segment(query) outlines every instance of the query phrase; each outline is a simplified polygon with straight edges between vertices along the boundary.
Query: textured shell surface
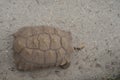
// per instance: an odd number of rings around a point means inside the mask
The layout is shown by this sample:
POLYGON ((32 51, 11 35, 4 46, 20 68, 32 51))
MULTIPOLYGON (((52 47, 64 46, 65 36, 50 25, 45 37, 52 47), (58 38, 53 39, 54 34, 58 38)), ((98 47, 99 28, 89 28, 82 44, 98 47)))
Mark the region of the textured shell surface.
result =
POLYGON ((72 37, 70 32, 66 31, 51 27, 44 26, 40 26, 38 27, 24 27, 18 30, 14 35, 14 41, 13 45, 14 53, 15 63, 17 67, 17 69, 22 70, 29 70, 41 68, 53 66, 58 66, 66 63, 66 59, 69 63, 71 59, 71 55, 73 51, 72 42, 72 37))

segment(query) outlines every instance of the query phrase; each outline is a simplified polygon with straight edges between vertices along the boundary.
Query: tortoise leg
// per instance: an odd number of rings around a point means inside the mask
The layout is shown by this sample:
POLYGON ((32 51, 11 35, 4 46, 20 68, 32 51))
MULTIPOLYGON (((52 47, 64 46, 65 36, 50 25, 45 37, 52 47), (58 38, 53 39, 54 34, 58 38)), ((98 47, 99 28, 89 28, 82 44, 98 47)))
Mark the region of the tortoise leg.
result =
POLYGON ((63 69, 65 69, 69 68, 70 64, 70 62, 66 61, 66 63, 62 65, 59 66, 63 69))

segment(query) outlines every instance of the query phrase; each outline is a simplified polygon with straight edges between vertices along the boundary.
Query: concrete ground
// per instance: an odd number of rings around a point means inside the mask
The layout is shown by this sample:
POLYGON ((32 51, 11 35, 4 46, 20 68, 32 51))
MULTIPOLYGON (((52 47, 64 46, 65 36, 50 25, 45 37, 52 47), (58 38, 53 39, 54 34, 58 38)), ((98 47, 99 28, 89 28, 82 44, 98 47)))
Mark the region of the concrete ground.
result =
POLYGON ((0 0, 0 80, 106 80, 106 78, 113 77, 117 75, 120 71, 120 0, 0 0), (13 39, 12 34, 18 30, 20 28, 26 26, 38 26, 40 25, 47 25, 62 29, 67 31, 71 31, 73 38, 73 45, 76 46, 84 45, 86 47, 80 51, 75 51, 75 53, 73 53, 73 59, 70 68, 64 70, 57 68, 48 69, 29 72, 21 72, 16 70, 15 65, 14 67, 12 52, 13 54, 12 47, 12 43, 13 39))

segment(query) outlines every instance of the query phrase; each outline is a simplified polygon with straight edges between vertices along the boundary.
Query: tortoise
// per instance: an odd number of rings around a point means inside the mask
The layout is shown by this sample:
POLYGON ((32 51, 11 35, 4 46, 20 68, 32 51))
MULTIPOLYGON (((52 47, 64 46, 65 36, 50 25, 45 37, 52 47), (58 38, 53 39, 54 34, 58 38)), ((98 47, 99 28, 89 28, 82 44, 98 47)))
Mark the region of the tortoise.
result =
POLYGON ((33 27, 23 27, 13 34, 14 38, 13 44, 14 58, 15 62, 14 60, 17 69, 20 70, 26 71, 27 70, 32 70, 36 69, 52 67, 52 66, 55 67, 55 66, 60 67, 64 69, 66 69, 70 66, 71 60, 71 56, 74 50, 72 46, 72 37, 70 32, 68 31, 62 30, 57 28, 46 26, 37 26, 33 27))

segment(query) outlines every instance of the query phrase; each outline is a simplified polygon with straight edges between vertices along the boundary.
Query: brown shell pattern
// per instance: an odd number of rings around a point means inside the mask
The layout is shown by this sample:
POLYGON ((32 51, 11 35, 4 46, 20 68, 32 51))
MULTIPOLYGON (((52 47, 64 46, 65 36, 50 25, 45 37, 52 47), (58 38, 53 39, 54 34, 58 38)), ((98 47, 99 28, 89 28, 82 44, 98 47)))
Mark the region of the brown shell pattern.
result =
POLYGON ((30 70, 39 68, 43 67, 58 66, 64 62, 64 60, 66 60, 70 61, 71 53, 73 52, 72 41, 71 33, 69 32, 51 27, 39 26, 41 27, 24 27, 17 31, 14 35, 14 46, 13 44, 14 52, 15 62, 19 70, 30 70))

